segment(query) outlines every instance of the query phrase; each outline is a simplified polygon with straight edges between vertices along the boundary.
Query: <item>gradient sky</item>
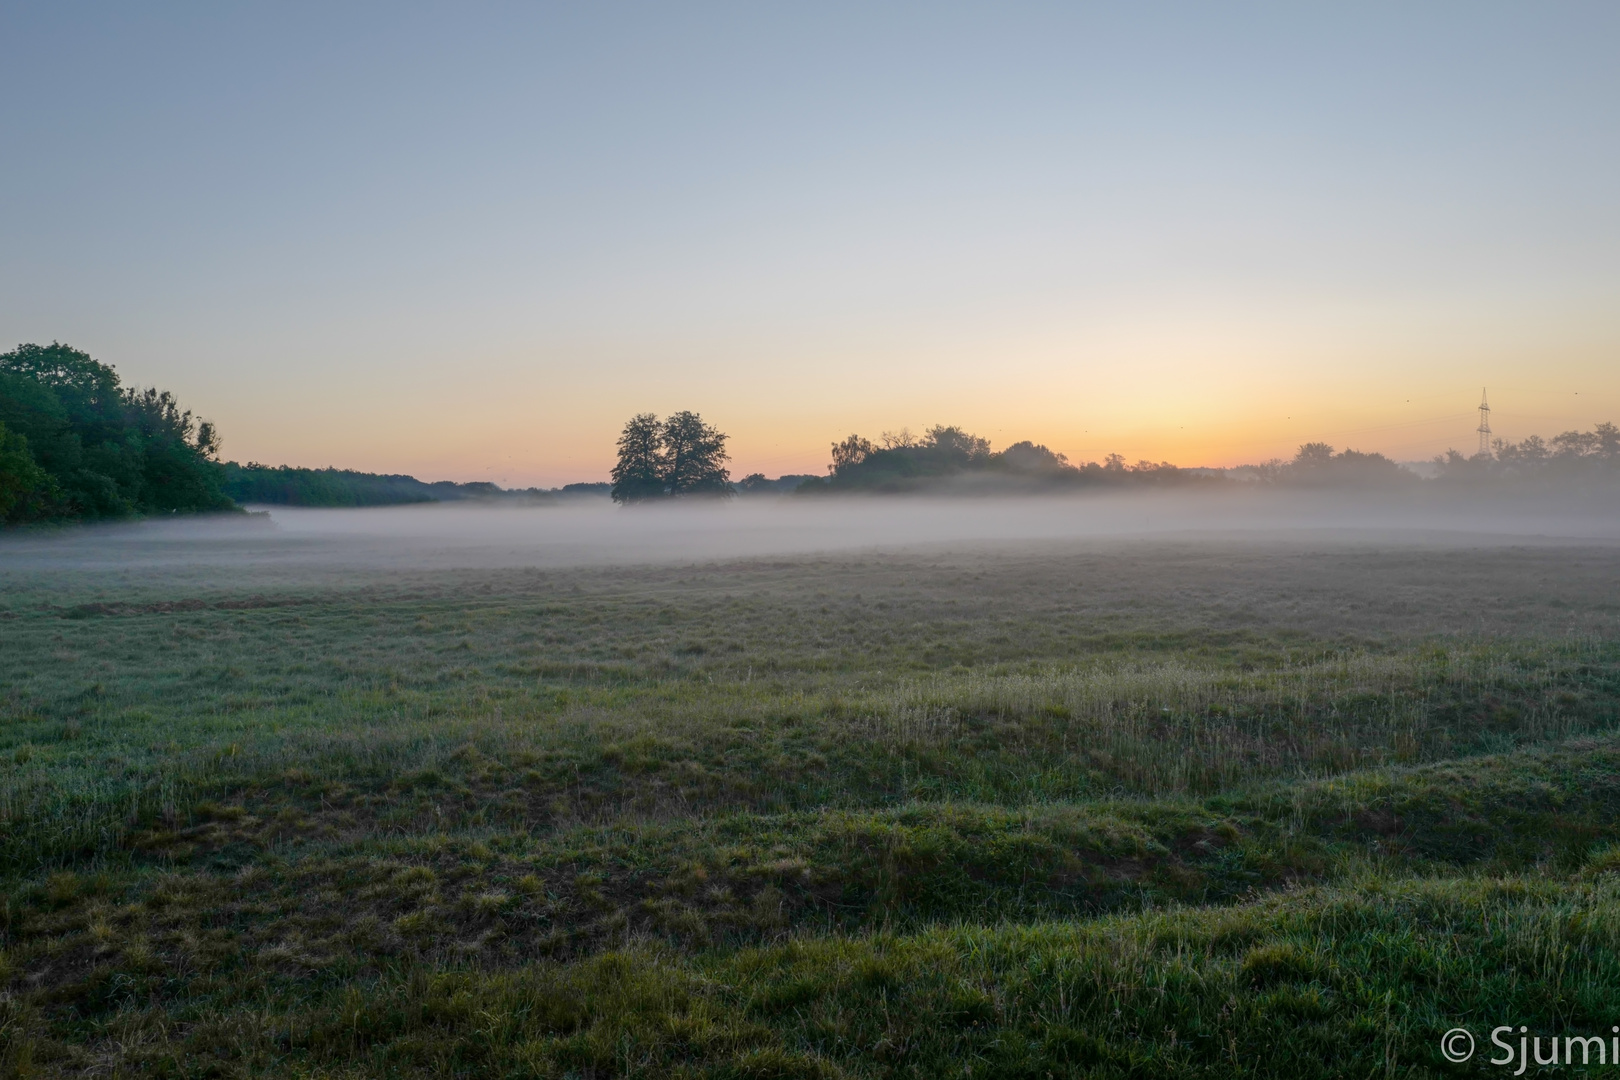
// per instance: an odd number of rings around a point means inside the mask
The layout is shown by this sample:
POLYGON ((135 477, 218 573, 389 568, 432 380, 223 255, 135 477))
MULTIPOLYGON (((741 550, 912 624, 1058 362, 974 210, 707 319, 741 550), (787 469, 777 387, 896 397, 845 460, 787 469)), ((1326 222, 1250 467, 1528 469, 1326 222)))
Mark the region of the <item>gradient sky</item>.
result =
POLYGON ((957 423, 1003 444, 1029 437, 1084 461, 1113 451, 1188 465, 1260 461, 1314 438, 1409 459, 1473 445, 1479 389, 1488 385, 1499 435, 1549 434, 1620 415, 1620 5, 1572 4, 655 5, 52 4, 0 5, 0 342, 65 340, 118 367, 127 382, 165 386, 222 427, 228 458, 525 484, 606 478, 618 427, 631 412, 697 409, 732 435, 733 473, 824 471, 829 442, 851 432, 957 423))

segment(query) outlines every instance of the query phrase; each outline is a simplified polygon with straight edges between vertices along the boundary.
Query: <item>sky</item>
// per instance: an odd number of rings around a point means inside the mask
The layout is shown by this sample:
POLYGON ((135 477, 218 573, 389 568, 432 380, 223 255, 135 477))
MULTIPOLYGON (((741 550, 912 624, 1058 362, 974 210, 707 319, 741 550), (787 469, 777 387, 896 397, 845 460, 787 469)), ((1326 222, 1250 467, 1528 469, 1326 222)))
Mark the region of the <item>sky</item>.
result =
POLYGON ((1204 466, 1268 460, 1313 439, 1413 460, 1476 445, 1474 408, 1488 387, 1495 433, 1511 439, 1620 420, 1620 11, 1613 3, 1108 4, 92 4, 0 3, 0 343, 66 341, 117 367, 127 383, 165 387, 222 428, 226 458, 526 485, 606 479, 618 429, 632 413, 694 409, 729 434, 733 474, 824 472, 830 443, 848 434, 956 423, 1002 446, 1027 437, 1083 462, 1110 454, 1204 466))

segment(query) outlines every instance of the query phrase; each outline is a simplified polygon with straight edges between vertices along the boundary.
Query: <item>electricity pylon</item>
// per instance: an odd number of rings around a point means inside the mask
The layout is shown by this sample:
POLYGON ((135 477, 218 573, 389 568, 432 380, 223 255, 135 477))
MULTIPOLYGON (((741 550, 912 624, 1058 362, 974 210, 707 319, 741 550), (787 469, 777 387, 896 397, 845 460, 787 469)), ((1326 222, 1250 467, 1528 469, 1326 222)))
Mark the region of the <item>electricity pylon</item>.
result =
POLYGON ((1487 456, 1491 455, 1491 430, 1489 421, 1490 407, 1486 398, 1485 390, 1482 388, 1482 400, 1478 408, 1480 415, 1480 423, 1477 429, 1479 436, 1479 454, 1487 456))

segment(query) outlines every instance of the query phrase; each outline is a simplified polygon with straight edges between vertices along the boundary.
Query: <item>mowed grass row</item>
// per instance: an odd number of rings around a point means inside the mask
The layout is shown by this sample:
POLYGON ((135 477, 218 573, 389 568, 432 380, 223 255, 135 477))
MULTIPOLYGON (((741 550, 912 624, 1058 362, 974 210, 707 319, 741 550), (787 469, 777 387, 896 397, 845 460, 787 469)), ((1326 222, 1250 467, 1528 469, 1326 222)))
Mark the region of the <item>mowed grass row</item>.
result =
POLYGON ((1620 647, 1589 638, 1513 645, 1429 642, 1401 654, 1334 653, 1265 670, 1106 658, 1087 665, 1019 672, 964 670, 928 676, 869 677, 840 692, 690 676, 602 688, 554 679, 453 693, 339 686, 324 700, 169 719, 158 707, 127 709, 112 695, 80 720, 10 717, 0 767, 0 860, 17 870, 119 851, 134 835, 194 825, 202 804, 240 803, 259 814, 344 810, 349 829, 540 828, 625 814, 658 815, 898 804, 919 799, 1023 804, 1130 794, 1206 794, 1265 778, 1322 776, 1357 768, 1490 752, 1609 730, 1620 716, 1620 647))
POLYGON ((1539 866, 1572 873, 1620 840, 1620 742, 1611 737, 1415 769, 1375 770, 1314 782, 1274 785, 1197 800, 1154 798, 1001 807, 982 804, 917 802, 889 809, 828 809, 769 815, 745 813, 576 825, 537 833, 494 828, 389 834, 373 829, 325 830, 303 815, 258 816, 239 806, 206 806, 194 827, 142 834, 133 845, 134 859, 33 876, 14 892, 7 925, 40 956, 70 948, 76 934, 109 958, 133 943, 183 966, 210 921, 229 915, 241 937, 215 941, 214 963, 264 950, 302 958, 312 972, 346 964, 358 971, 393 956, 457 956, 473 941, 488 962, 587 952, 624 936, 657 936, 682 947, 739 944, 791 930, 847 930, 959 920, 1037 918, 1171 902, 1226 902, 1258 889, 1339 876, 1376 862, 1390 872, 1509 873, 1539 866))
MULTIPOLYGON (((1232 904, 1272 891, 1294 899, 1250 909, 1278 914, 1320 885, 1454 900, 1511 939, 1515 898, 1567 907, 1557 978, 1532 965, 1493 974, 1496 1013, 1578 1030, 1599 1013, 1611 943, 1582 920, 1612 920, 1610 882, 1620 870, 1620 742, 1611 737, 1442 765, 1365 772, 1191 800, 1164 798, 1023 807, 920 803, 892 809, 636 821, 531 832, 321 836, 287 814, 263 820, 235 806, 209 808, 191 829, 141 838, 134 861, 38 876, 14 889, 3 908, 11 1035, 40 1066, 75 1072, 104 1056, 132 1074, 208 1075, 351 1065, 369 1070, 565 1075, 570 1069, 659 1072, 710 1058, 719 1076, 776 1061, 783 1075, 818 1075, 830 1044, 789 1028, 844 994, 829 1075, 937 1075, 946 1056, 970 1051, 999 1070, 1087 1066, 1227 1075, 1232 1061, 1186 1062, 1129 1027, 1101 1035, 1093 998, 1075 997, 1053 1043, 1045 1027, 986 1004, 960 1025, 914 973, 974 965, 972 951, 1021 924, 1126 911, 1232 904), (870 1057, 873 1037, 859 1014, 891 1002, 920 1013, 904 1022, 920 1056, 870 1057), (712 1018, 761 993, 781 1005, 757 1023, 714 1028, 712 1018), (764 949, 777 981, 758 988, 726 960, 740 948, 764 949), (926 1034, 943 1022, 986 1044, 976 1050, 926 1034), (364 1028, 350 1042, 327 1043, 339 1014, 364 1028), (693 1045, 675 1037, 692 1007, 705 1034, 693 1045), (494 1046, 476 1025, 507 1010, 494 1046), (1494 918, 1468 906, 1491 894, 1503 903, 1494 918), (1549 993, 1564 1004, 1525 1011, 1526 998, 1549 993), (617 967, 591 966, 603 953, 621 953, 617 967), (815 957, 841 957, 830 974, 815 957), (966 927, 1003 928, 976 938, 966 927)), ((1378 954, 1380 994, 1406 979, 1399 1030, 1376 1029, 1409 1059, 1444 1017, 1470 1017, 1477 974, 1465 928, 1380 923, 1377 941, 1356 941, 1361 922, 1282 936, 1264 919, 1230 932, 1236 951, 1199 961, 1224 1004, 1180 1002, 1182 1014, 1247 1015, 1268 1031, 1293 1024, 1275 1069, 1253 1068, 1254 1041, 1228 1048, 1252 1075, 1330 1074, 1328 1050, 1364 1065, 1373 996, 1362 995, 1366 949, 1378 954)), ((1072 963, 1070 939, 1059 933, 1043 962, 1072 963)), ((1016 991, 982 986, 987 1001, 1016 991)), ((1227 1046, 1232 1031, 1200 1035, 1227 1046)))
POLYGON ((104 1072, 115 1075, 868 1077, 889 1076, 1319 1077, 1457 1074, 1439 1055, 1439 1033, 1459 1025, 1473 1029, 1484 1051, 1462 1072, 1488 1076, 1486 1033, 1500 1024, 1522 1025, 1542 1035, 1608 1035, 1620 976, 1620 880, 1612 875, 1391 880, 1374 873, 1334 887, 1308 887, 1225 908, 1177 908, 1078 922, 944 926, 912 934, 881 933, 800 939, 755 949, 689 955, 641 942, 569 963, 542 962, 495 970, 464 964, 401 964, 368 981, 266 992, 233 1004, 199 993, 177 1009, 152 996, 63 1025, 38 1004, 13 996, 0 1003, 4 1064, 15 1072, 104 1072))

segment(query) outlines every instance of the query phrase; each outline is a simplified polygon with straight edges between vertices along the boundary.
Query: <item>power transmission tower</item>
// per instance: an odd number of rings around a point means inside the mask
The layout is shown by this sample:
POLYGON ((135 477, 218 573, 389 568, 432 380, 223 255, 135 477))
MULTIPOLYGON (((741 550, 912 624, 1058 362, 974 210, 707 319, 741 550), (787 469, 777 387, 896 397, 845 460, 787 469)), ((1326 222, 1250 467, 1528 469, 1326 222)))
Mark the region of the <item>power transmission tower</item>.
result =
POLYGON ((1491 455, 1491 430, 1489 421, 1490 407, 1486 398, 1485 392, 1482 388, 1482 399, 1479 407, 1480 423, 1477 429, 1479 436, 1479 454, 1487 456, 1491 455))

